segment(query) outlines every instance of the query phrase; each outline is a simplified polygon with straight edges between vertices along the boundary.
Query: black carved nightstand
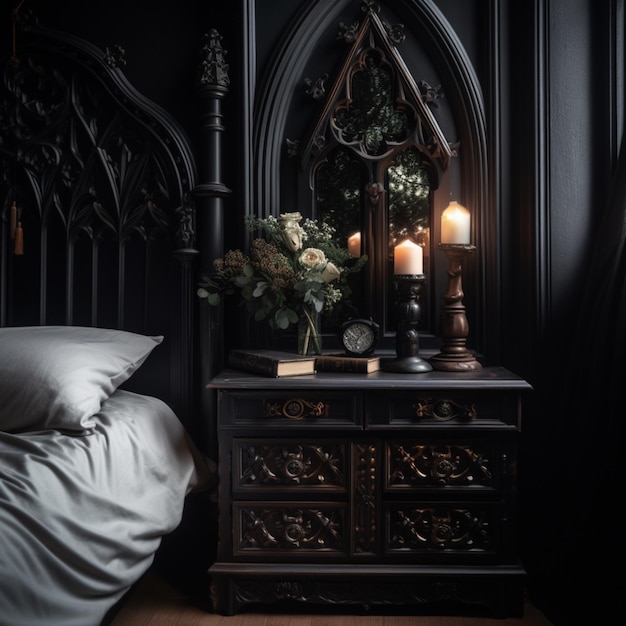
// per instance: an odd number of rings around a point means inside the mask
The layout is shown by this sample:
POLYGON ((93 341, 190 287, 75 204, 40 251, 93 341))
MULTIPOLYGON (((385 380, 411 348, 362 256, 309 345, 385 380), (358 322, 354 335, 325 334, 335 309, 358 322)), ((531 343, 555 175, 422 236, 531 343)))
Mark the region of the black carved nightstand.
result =
POLYGON ((369 375, 322 374, 271 379, 227 370, 211 381, 209 387, 217 390, 219 422, 219 543, 216 563, 211 567, 213 601, 216 611, 230 615, 249 603, 274 603, 285 600, 329 606, 356 605, 374 610, 400 606, 416 612, 441 603, 499 617, 522 615, 525 573, 516 556, 516 460, 522 396, 531 386, 503 368, 488 367, 476 372, 452 373, 434 371, 413 376, 379 371, 369 375))

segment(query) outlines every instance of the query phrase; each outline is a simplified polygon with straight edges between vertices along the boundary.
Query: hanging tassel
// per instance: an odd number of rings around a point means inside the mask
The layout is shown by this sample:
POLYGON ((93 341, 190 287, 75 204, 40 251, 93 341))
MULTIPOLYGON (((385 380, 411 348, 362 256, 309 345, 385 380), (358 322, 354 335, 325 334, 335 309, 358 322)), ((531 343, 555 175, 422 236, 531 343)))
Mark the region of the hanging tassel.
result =
POLYGON ((19 256, 24 254, 23 241, 23 230, 20 222, 17 223, 15 238, 15 243, 14 254, 19 256))
POLYGON ((10 215, 10 233, 11 239, 15 239, 16 232, 17 216, 17 209, 15 201, 11 204, 10 215))
POLYGON ((16 33, 17 27, 17 23, 19 20, 18 14, 21 7, 25 0, 20 0, 17 6, 13 9, 12 14, 12 45, 11 66, 15 69, 19 68, 20 60, 17 55, 17 47, 16 43, 17 39, 16 33))
POLYGON ((16 219, 14 254, 19 256, 24 254, 23 239, 23 230, 21 222, 21 209, 17 210, 16 219))

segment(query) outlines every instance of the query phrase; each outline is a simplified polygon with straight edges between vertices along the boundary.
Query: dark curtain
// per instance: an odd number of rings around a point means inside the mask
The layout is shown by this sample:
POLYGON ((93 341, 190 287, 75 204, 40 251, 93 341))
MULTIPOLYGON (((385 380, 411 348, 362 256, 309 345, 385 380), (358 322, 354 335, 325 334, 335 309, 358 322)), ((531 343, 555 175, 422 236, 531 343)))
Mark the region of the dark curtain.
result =
POLYGON ((623 609, 623 548, 626 529, 621 511, 624 492, 623 466, 626 372, 626 154, 623 144, 590 259, 588 275, 581 278, 580 297, 569 307, 571 316, 562 316, 554 330, 559 339, 546 351, 541 379, 547 382, 544 389, 538 389, 538 413, 542 421, 534 481, 537 491, 536 504, 524 524, 530 524, 531 550, 536 555, 530 561, 531 589, 539 590, 537 603, 556 625, 609 624, 623 609))

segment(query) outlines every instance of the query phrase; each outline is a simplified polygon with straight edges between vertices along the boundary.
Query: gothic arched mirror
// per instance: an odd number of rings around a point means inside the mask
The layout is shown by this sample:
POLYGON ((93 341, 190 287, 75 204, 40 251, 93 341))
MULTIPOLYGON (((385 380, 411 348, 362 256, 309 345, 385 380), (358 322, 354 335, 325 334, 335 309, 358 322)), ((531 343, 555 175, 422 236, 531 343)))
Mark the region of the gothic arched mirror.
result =
MULTIPOLYGON (((303 176, 307 176, 312 197, 312 213, 335 228, 336 236, 345 242, 354 255, 367 254, 369 260, 362 289, 355 292, 360 300, 354 304, 361 314, 376 319, 386 335, 393 332, 392 306, 393 249, 401 241, 407 239, 423 247, 424 271, 428 273, 432 246, 431 228, 433 193, 438 186, 440 173, 446 170, 452 152, 429 106, 440 94, 424 82, 419 83, 414 80, 396 47, 404 38, 403 29, 381 20, 377 5, 367 2, 364 6, 364 19, 348 27, 341 25, 340 35, 350 46, 332 82, 327 86, 323 80, 307 81, 326 96, 321 102, 312 129, 297 151, 303 176)), ((425 318, 422 325, 427 329, 429 322, 429 306, 424 306, 425 318)))

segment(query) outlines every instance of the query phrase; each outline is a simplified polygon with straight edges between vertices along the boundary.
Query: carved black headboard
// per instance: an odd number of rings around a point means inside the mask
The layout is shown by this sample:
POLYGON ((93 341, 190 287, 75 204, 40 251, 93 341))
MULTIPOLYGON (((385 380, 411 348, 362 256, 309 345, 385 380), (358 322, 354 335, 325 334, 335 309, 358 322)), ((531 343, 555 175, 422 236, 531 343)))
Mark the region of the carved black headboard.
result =
POLYGON ((124 51, 113 49, 102 51, 86 42, 32 23, 20 33, 20 57, 2 59, 2 83, 0 87, 0 201, 1 219, 0 294, 0 326, 57 324, 107 327, 165 336, 164 344, 150 356, 155 364, 142 380, 143 367, 132 380, 136 390, 158 394, 170 403, 184 420, 192 412, 193 400, 194 293, 195 215, 191 194, 196 179, 194 158, 185 135, 168 114, 138 93, 128 82, 119 68, 124 51))

